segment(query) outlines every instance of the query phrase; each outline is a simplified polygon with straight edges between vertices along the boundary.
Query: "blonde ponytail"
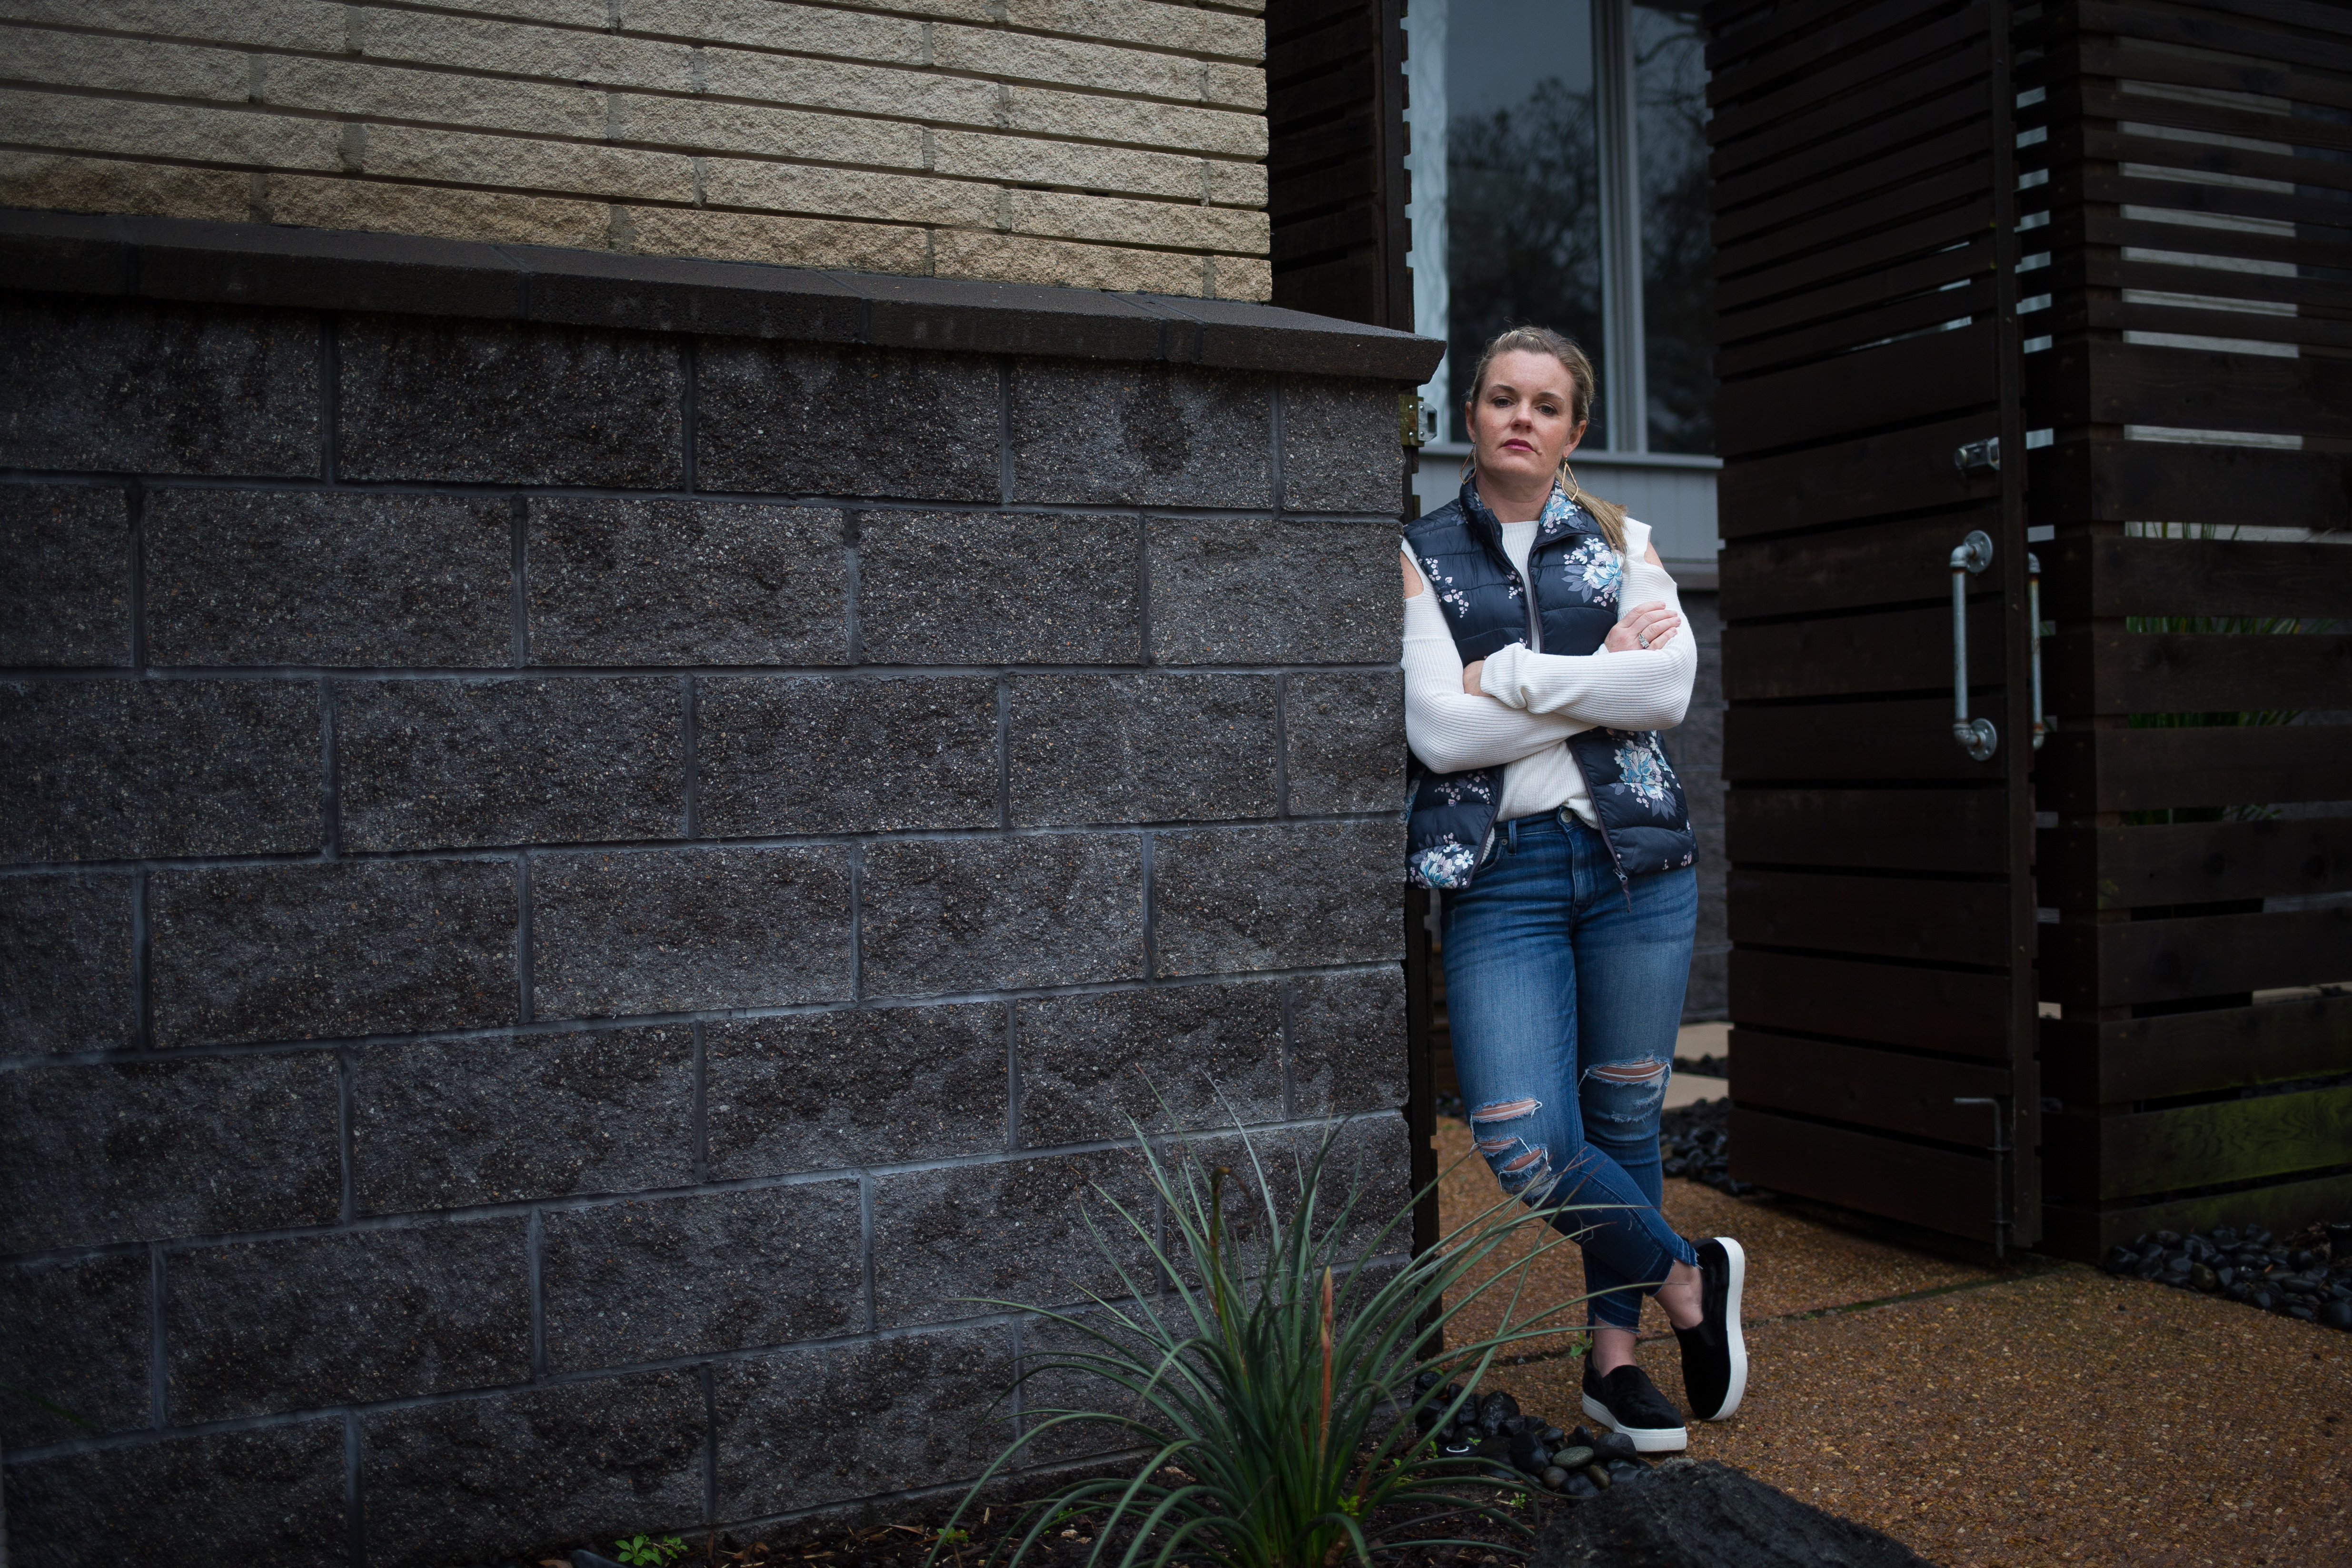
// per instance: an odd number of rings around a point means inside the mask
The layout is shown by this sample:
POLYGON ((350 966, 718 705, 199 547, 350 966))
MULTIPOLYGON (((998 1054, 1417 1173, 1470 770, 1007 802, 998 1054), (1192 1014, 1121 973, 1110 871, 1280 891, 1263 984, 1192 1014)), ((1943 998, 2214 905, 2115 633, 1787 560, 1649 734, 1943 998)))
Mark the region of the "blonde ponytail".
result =
POLYGON ((1581 489, 1565 457, 1560 465, 1559 484, 1569 500, 1585 510, 1598 524, 1602 537, 1612 550, 1622 554, 1626 548, 1625 524, 1629 514, 1623 506, 1593 495, 1581 489))

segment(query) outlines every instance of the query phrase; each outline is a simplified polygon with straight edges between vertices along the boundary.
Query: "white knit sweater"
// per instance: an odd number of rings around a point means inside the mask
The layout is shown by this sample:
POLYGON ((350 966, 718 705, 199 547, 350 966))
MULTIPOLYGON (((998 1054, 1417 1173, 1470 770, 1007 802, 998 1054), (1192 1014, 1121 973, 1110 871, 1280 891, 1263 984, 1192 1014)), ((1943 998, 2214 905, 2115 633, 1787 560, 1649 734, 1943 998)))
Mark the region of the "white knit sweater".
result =
MULTIPOLYGON (((1565 805, 1590 826, 1597 826, 1581 775, 1565 744, 1567 738, 1597 725, 1647 731, 1678 725, 1687 710, 1696 668, 1696 645, 1685 623, 1662 648, 1571 656, 1542 653, 1539 626, 1530 624, 1530 643, 1507 647, 1486 659, 1480 676, 1483 696, 1464 692, 1462 661, 1438 602, 1423 579, 1421 591, 1405 600, 1402 650, 1408 742, 1423 763, 1441 773, 1506 763, 1498 821, 1545 813, 1565 805)), ((1665 571, 1643 560, 1650 534, 1647 525, 1629 520, 1620 612, 1659 599, 1680 615, 1677 585, 1665 571)), ((1504 524, 1505 549, 1524 577, 1537 522, 1504 524)))

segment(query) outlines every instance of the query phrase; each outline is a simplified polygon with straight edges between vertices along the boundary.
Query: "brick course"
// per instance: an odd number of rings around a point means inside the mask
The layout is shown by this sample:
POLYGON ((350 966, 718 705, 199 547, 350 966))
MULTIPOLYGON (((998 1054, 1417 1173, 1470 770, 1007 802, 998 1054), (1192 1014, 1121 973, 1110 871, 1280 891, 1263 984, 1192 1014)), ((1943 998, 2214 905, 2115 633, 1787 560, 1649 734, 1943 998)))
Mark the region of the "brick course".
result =
POLYGON ((522 1381, 531 1370, 530 1294, 525 1262, 526 1220, 516 1216, 407 1229, 369 1230, 187 1249, 166 1258, 164 1291, 167 1395, 176 1421, 202 1422, 348 1403, 365 1403, 522 1381))
POLYGON ((322 696, 318 682, 196 680, 164 683, 104 680, 63 684, 0 680, 0 726, 18 742, 0 760, 0 856, 12 860, 109 860, 159 857, 309 852, 320 847, 323 825, 318 785, 322 696))
POLYGON ((0 1075, 0 1099, 12 1136, 0 1143, 0 1187, 12 1196, 0 1219, 0 1250, 12 1254, 202 1235, 332 1224, 339 1213, 338 1081, 335 1062, 320 1052, 292 1055, 124 1061, 29 1067, 0 1075))
POLYGON ((148 500, 143 523, 148 657, 155 664, 199 667, 297 665, 479 668, 502 662, 511 642, 510 509, 501 501, 473 498, 335 493, 263 493, 208 489, 159 489, 148 500))
POLYGON ((694 1372, 665 1371, 546 1386, 465 1400, 372 1411, 361 1418, 359 1492, 366 1498, 371 1568, 438 1568, 451 1561, 494 1561, 519 1540, 583 1539, 600 1545, 649 1530, 648 1520, 687 1520, 703 1510, 707 1420, 704 1394, 694 1372))
POLYGON ((125 496, 120 489, 27 486, 0 496, 0 547, 11 567, 0 587, 0 664, 107 667, 127 664, 131 649, 128 588, 130 536, 125 496))
POLYGON ((470 16, 318 0, 196 0, 169 7, 141 0, 26 0, 0 32, 15 85, 0 92, 15 150, 0 156, 0 205, 288 224, 1244 300, 1269 299, 1264 22, 1257 5, 1139 0, 897 0, 857 11, 772 0, 662 0, 498 6, 470 16))
POLYGON ((44 1387, 50 1400, 88 1425, 79 1426, 51 1410, 15 1398, 0 1408, 0 1441, 15 1450, 70 1440, 89 1430, 108 1433, 142 1428, 152 1425, 152 1267, 147 1257, 116 1255, 78 1260, 46 1268, 18 1270, 0 1279, 0 1314, 11 1330, 0 1342, 0 1377, 16 1388, 44 1387))
POLYGON ((7 1039, 11 1055, 119 1049, 138 1044, 137 986, 133 876, 126 874, 79 876, 26 876, 0 882, 0 1037, 7 1039))
POLYGON ((355 1211, 362 1215, 401 1215, 578 1194, 688 1186, 697 1179, 693 1027, 673 1025, 611 1030, 400 1041, 361 1049, 352 1058, 352 1182, 355 1211))
MULTIPOLYGON (((9 1366, 110 1428, 102 1445, 12 1415, 5 1481, 11 1537, 37 1560, 400 1563, 803 1511, 975 1474, 1015 1417, 989 1415, 1030 1330, 979 1296, 1054 1307, 1117 1284, 1082 1224, 1095 1184, 1141 1201, 1129 1115, 1162 1138, 1302 1137, 1326 1113, 1370 1116, 1376 1161, 1402 1142, 1393 505, 1340 478, 1393 433, 1393 384, 1204 369, 282 310, 192 310, 26 295, 1 301, 24 367, 0 402, 0 448, 47 470, 0 484, 0 522, 37 557, 0 704, 0 1020, 1 1302, 23 1334, 9 1366)), ((241 26, 206 3, 189 26, 241 26)))
POLYGON ((860 1260, 860 1199, 856 1182, 834 1181, 562 1210, 547 1215, 543 1272, 548 1363, 552 1371, 568 1372, 851 1334, 867 1327, 860 1260))
POLYGON ((976 1474, 1014 1434, 1005 1407, 991 1408, 1013 1377, 1010 1331, 999 1328, 940 1331, 728 1363, 713 1370, 714 1406, 719 1459, 717 1473, 719 1511, 725 1517, 755 1517, 900 1489, 911 1479, 976 1474))
POLYGON ((308 1568, 345 1558, 349 1543, 346 1422, 337 1416, 251 1429, 179 1435, 139 1446, 63 1455, 12 1468, 8 1479, 11 1558, 72 1568, 100 1568, 118 1562, 167 1563, 197 1542, 236 1542, 236 1554, 215 1559, 252 1568, 308 1568))

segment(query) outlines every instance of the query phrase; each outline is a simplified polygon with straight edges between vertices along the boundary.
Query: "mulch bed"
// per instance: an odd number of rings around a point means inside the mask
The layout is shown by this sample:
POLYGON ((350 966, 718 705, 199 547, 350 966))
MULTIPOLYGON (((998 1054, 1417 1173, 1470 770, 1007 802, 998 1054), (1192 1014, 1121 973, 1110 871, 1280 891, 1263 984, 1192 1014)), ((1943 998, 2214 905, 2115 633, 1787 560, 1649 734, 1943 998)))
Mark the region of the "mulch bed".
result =
MULTIPOLYGON (((691 1538, 690 1553, 673 1562, 668 1568, 923 1568, 938 1535, 939 1524, 896 1523, 887 1525, 777 1527, 755 1541, 720 1531, 716 1559, 706 1554, 704 1538, 691 1538)), ((1488 1568, 1525 1560, 1534 1540, 1474 1516, 1443 1526, 1424 1526, 1426 1533, 1446 1533, 1486 1543, 1482 1547, 1399 1545, 1374 1552, 1381 1568, 1488 1568)), ((1095 1551, 1095 1531, 1077 1520, 1043 1538, 1024 1561, 1039 1568, 1084 1568, 1095 1551)), ((1019 1504, 985 1510, 986 1521, 968 1530, 971 1539, 940 1553, 942 1568, 980 1568, 1022 1508, 1019 1504)), ((1378 1542, 1381 1529, 1395 1530, 1419 1515, 1420 1510, 1400 1510, 1374 1517, 1369 1535, 1378 1542)), ((512 1568, 553 1562, 564 1568, 591 1568, 584 1552, 579 1556, 549 1554, 519 1561, 512 1568)), ((1531 1495, 1528 1506, 1530 1529, 1540 1528, 1547 1517, 1543 1505, 1531 1495)), ((935 1510, 943 1522, 951 1504, 935 1510)), ((608 1542, 588 1551, 610 1552, 608 1542)))
MULTIPOLYGON (((1430 1546, 1407 1542, 1375 1549, 1372 1561, 1383 1568, 1585 1568, 1587 1564, 1642 1564, 1643 1568, 1930 1568, 1897 1542, 1872 1529, 1817 1510, 1720 1462, 1696 1463, 1679 1457, 1647 1468, 1638 1480, 1580 1500, 1530 1493, 1523 1505, 1527 1534, 1476 1518, 1437 1528, 1473 1543, 1430 1546)), ((715 1561, 698 1551, 670 1568, 922 1568, 937 1537, 933 1528, 897 1523, 720 1545, 715 1561)), ((1028 1558, 1042 1568, 1083 1568, 1096 1548, 1094 1535, 1081 1521, 1042 1540, 1028 1558)), ((940 1555, 941 1564, 980 1568, 995 1539, 985 1526, 940 1555)), ((1411 1523, 1411 1514, 1400 1510, 1395 1519, 1374 1518, 1372 1535, 1411 1523)), ((583 1552, 568 1563, 550 1558, 554 1568, 599 1568, 599 1560, 583 1552)))
MULTIPOLYGON (((1365 1531, 1379 1546, 1372 1556, 1381 1568, 1482 1568, 1523 1559, 1533 1549, 1535 1536, 1557 1510, 1649 1483, 1660 1472, 1615 1434, 1597 1435, 1580 1426, 1562 1431, 1541 1414, 1523 1414, 1515 1399, 1488 1379, 1475 1397, 1464 1401, 1457 1424, 1439 1437, 1441 1452, 1485 1461, 1511 1489, 1465 1488, 1463 1495, 1503 1500, 1527 1530, 1474 1512, 1444 1521, 1432 1521, 1423 1507, 1399 1507, 1375 1512, 1365 1531), (1427 1546, 1418 1542, 1441 1535, 1474 1542, 1478 1545, 1427 1546)), ((761 1531, 684 1537, 688 1552, 666 1568, 923 1568, 961 1494, 937 1496, 899 1510, 891 1523, 806 1521, 761 1531)), ((979 1568, 1024 1518, 1024 1480, 1016 1478, 1000 1487, 996 1500, 960 1522, 966 1537, 940 1554, 944 1568, 979 1568)), ((1096 1511, 1051 1527, 1024 1562, 1038 1568, 1084 1568, 1096 1551, 1096 1511)), ((562 1552, 533 1552, 515 1568, 554 1563, 564 1568, 596 1568, 614 1552, 611 1542, 591 1542, 576 1555, 562 1552)), ((1050 1495, 1063 1489, 1032 1479, 1024 1484, 1050 1495)), ((1117 1549, 1131 1539, 1124 1530, 1112 1538, 1117 1549)), ((1099 1474, 1132 1474, 1108 1466, 1099 1474)))

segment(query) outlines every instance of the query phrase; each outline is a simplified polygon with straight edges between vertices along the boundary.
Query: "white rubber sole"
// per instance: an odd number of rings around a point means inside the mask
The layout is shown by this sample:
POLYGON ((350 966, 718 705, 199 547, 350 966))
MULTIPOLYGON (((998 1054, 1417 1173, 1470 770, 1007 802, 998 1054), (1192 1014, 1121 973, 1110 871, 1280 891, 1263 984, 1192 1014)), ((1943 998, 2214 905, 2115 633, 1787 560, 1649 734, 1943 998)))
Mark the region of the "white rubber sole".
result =
POLYGON ((1729 1376, 1726 1399, 1718 1411, 1701 1419, 1719 1421, 1735 1415, 1743 1399, 1748 1367, 1741 1324, 1741 1303, 1745 1269, 1744 1250, 1737 1240, 1724 1236, 1713 1238, 1726 1250, 1729 1274, 1726 1305, 1726 1328, 1729 1356, 1729 1376))
POLYGON ((1582 1395, 1582 1407, 1585 1414, 1611 1431, 1621 1433, 1632 1440, 1638 1453, 1682 1452, 1687 1447, 1687 1428, 1636 1428, 1621 1425, 1602 1402, 1589 1394, 1582 1395))

